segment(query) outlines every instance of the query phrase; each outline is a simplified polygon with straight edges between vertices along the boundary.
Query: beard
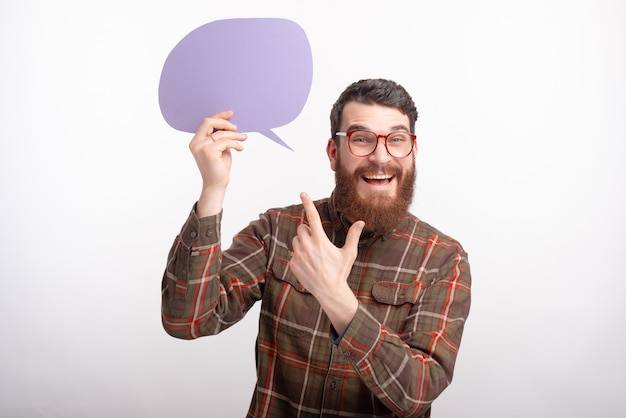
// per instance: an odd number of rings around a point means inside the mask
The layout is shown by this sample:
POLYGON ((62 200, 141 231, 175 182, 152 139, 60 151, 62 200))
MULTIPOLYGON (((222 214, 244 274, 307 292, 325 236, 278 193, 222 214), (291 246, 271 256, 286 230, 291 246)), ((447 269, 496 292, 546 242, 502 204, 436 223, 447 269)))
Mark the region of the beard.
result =
POLYGON ((336 206, 351 223, 360 220, 365 222, 364 232, 368 232, 376 234, 383 234, 392 230, 406 218, 413 196, 416 176, 415 159, 409 171, 403 172, 401 167, 394 166, 385 169, 385 173, 395 175, 397 183, 396 196, 392 198, 385 194, 370 196, 363 198, 357 193, 357 185, 363 175, 369 173, 378 173, 378 167, 371 165, 359 167, 353 173, 347 172, 341 161, 339 153, 337 159, 337 168, 335 174, 336 185, 335 190, 335 200, 336 206))

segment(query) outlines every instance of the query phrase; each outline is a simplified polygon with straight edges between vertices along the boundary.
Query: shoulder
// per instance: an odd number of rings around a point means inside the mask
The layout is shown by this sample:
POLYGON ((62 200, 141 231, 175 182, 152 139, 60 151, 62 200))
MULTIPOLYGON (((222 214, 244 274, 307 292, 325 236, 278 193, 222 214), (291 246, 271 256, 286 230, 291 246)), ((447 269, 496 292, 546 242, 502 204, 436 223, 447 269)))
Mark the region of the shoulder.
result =
MULTIPOLYGON (((273 226, 282 228, 288 230, 294 229, 300 224, 306 221, 306 214, 302 203, 295 204, 279 207, 273 207, 268 209, 263 213, 261 213, 259 217, 261 221, 266 222, 273 226)), ((314 203, 322 221, 324 223, 328 221, 330 215, 329 202, 329 198, 322 198, 324 199, 315 200, 314 203)))
MULTIPOLYGON (((260 216, 268 216, 273 218, 280 217, 280 218, 285 217, 299 217, 304 215, 304 209, 302 203, 296 203, 298 204, 287 205, 289 206, 277 207, 270 208, 264 213, 260 216)), ((329 198, 324 198, 322 199, 314 200, 314 203, 318 211, 322 217, 327 216, 329 212, 329 198)))
POLYGON ((412 238, 420 242, 424 242, 427 246, 436 246, 442 249, 446 249, 450 252, 460 254, 466 258, 467 254, 460 242, 451 236, 414 215, 409 213, 407 220, 407 226, 404 230, 404 233, 410 234, 412 238))

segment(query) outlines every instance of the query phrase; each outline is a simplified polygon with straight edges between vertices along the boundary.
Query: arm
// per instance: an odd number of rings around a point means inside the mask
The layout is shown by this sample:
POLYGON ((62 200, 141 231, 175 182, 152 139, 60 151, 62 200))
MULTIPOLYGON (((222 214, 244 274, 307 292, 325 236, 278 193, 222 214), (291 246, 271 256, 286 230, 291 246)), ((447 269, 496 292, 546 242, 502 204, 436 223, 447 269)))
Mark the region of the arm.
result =
POLYGON ((162 283, 162 320, 166 331, 172 335, 182 338, 194 338, 204 334, 219 332, 217 325, 211 331, 208 316, 218 318, 244 304, 242 295, 234 294, 227 289, 228 285, 220 281, 219 273, 221 269, 220 224, 220 214, 232 164, 231 149, 244 150, 240 142, 246 139, 246 135, 236 132, 236 126, 229 122, 232 112, 228 111, 219 113, 202 121, 189 145, 202 177, 202 191, 198 202, 171 248, 165 273, 162 283), (204 329, 200 330, 199 323, 204 323, 204 329))
POLYGON ((319 215, 307 196, 303 193, 302 198, 309 226, 301 224, 293 241, 293 255, 289 266, 303 286, 315 296, 338 334, 345 332, 338 344, 340 350, 368 388, 398 416, 417 416, 429 408, 431 403, 450 384, 465 321, 469 312, 471 278, 466 254, 457 243, 446 242, 439 246, 437 238, 432 241, 437 261, 424 267, 431 277, 416 299, 404 321, 402 336, 383 326, 367 309, 367 304, 358 301, 347 283, 347 277, 356 258, 358 241, 363 225, 358 223, 352 225, 343 248, 336 248, 326 237, 319 221, 319 215))
POLYGON ((454 251, 448 251, 445 262, 439 266, 434 280, 423 289, 405 320, 401 336, 381 325, 367 310, 367 306, 361 304, 352 322, 339 343, 339 348, 372 392, 393 411, 399 416, 415 416, 427 409, 435 398, 450 384, 465 322, 469 312, 471 278, 466 254, 457 246, 454 251))
POLYGON ((292 240, 293 252, 289 265, 302 284, 318 301, 337 332, 342 333, 353 318, 358 308, 358 300, 347 283, 347 279, 356 257, 359 238, 364 226, 364 221, 355 222, 349 229, 344 247, 338 248, 330 242, 323 229, 319 215, 312 200, 306 193, 302 193, 301 198, 309 225, 304 224, 298 225, 297 234, 292 240))
POLYGON ((256 301, 260 300, 267 261, 264 242, 261 238, 266 234, 267 224, 263 218, 252 223, 235 237, 233 244, 227 255, 223 257, 220 245, 220 225, 221 215, 198 218, 194 209, 171 248, 166 269, 162 283, 162 324, 167 333, 180 339, 191 339, 219 333, 239 321, 256 301))

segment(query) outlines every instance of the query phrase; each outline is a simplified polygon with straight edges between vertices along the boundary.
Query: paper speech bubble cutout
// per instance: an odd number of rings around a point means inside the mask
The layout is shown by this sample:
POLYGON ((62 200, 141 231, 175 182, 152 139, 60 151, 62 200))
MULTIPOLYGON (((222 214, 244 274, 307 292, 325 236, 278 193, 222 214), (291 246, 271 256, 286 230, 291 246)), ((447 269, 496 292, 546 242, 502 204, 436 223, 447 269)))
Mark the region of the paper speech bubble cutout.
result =
POLYGON ((241 132, 258 132, 286 148, 292 149, 270 129, 288 124, 299 115, 305 105, 311 86, 313 69, 311 48, 303 29, 293 21, 277 18, 245 18, 213 21, 192 31, 177 44, 167 57, 161 75, 159 87, 159 102, 162 114, 169 125, 178 130, 193 133, 204 118, 224 110, 234 110, 233 121, 241 132))

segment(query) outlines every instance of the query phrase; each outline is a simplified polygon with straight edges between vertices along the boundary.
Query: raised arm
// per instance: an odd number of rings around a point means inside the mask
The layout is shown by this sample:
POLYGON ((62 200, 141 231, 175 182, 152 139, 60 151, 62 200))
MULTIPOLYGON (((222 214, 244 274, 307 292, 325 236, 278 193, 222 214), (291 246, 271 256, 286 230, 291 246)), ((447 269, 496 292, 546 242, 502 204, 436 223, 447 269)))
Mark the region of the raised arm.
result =
POLYGON ((232 165, 231 148, 240 151, 244 149, 241 143, 247 135, 236 132, 237 127, 228 120, 234 114, 230 111, 218 113, 204 120, 198 128, 189 145, 202 177, 202 190, 198 202, 171 248, 162 283, 162 314, 163 324, 167 332, 179 338, 195 338, 199 336, 218 332, 221 328, 215 325, 225 316, 239 319, 243 316, 241 305, 252 304, 255 297, 233 291, 226 279, 223 284, 220 276, 221 266, 220 215, 232 165))

